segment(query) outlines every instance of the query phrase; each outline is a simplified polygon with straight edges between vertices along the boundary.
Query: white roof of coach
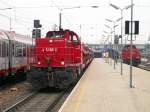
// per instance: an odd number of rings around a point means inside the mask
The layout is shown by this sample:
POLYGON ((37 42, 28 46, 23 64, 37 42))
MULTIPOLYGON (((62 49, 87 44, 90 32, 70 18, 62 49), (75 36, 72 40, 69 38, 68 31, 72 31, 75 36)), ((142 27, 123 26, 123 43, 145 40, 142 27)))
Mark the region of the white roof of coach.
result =
POLYGON ((9 32, 11 31, 0 30, 0 39, 4 40, 8 40, 8 39, 16 41, 23 43, 30 44, 32 44, 32 38, 30 36, 18 34, 14 32, 16 31, 13 31, 9 32))

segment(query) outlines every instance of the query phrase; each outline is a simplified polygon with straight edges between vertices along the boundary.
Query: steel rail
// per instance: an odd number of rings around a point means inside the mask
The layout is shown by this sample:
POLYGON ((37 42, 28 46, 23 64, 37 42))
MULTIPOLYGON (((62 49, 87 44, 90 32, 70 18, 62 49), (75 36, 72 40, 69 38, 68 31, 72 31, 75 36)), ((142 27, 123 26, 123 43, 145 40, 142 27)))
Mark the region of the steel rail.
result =
POLYGON ((61 92, 63 93, 59 93, 61 94, 55 99, 51 105, 49 105, 49 106, 46 110, 45 112, 52 112, 52 111, 58 103, 60 100, 65 94, 65 92, 61 92))
POLYGON ((15 112, 15 110, 19 109, 17 108, 23 105, 30 100, 35 96, 37 96, 35 95, 39 92, 34 92, 30 94, 20 101, 16 103, 8 108, 2 111, 3 112, 15 112))

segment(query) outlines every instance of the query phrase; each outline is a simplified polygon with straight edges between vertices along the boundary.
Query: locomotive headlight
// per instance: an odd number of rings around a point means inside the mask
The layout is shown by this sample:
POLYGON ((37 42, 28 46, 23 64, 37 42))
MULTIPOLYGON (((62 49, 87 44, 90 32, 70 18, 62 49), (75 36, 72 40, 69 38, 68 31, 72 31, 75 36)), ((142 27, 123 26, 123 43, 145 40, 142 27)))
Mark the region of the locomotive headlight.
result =
POLYGON ((41 62, 39 61, 36 63, 41 64, 41 62))
POLYGON ((54 40, 49 40, 50 43, 54 42, 52 41, 54 40))
POLYGON ((61 61, 61 65, 64 65, 65 64, 64 61, 61 61))

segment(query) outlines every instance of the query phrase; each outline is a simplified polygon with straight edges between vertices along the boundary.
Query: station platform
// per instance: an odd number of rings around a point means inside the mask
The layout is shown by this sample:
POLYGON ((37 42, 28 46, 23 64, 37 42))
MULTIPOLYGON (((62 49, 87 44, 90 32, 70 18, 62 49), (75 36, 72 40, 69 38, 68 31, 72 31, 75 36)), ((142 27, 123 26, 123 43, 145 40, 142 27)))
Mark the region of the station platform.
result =
POLYGON ((129 77, 130 73, 129 69, 129 65, 123 64, 123 73, 121 76, 120 71, 120 63, 116 64, 116 69, 114 69, 113 65, 106 63, 103 59, 99 58, 95 58, 85 72, 83 76, 77 84, 60 109, 59 112, 150 112, 150 72, 137 68, 133 67, 133 84, 134 88, 130 88, 129 83, 129 77))

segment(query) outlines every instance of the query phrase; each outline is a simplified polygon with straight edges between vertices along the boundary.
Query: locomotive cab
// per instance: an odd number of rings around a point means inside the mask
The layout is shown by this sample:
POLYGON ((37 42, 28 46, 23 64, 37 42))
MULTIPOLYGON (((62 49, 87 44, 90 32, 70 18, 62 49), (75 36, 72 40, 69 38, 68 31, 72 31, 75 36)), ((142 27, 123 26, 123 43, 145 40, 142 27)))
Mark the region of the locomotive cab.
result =
POLYGON ((36 41, 36 65, 39 66, 46 66, 57 67, 61 67, 68 66, 68 64, 80 63, 80 50, 81 44, 80 46, 80 41, 75 33, 70 31, 49 31, 46 35, 46 37, 44 38, 37 38, 36 41))
MULTIPOLYGON (((141 56, 139 51, 134 44, 132 47, 132 63, 134 66, 138 66, 141 62, 141 56)), ((130 64, 130 45, 125 45, 121 53, 122 57, 124 63, 130 64)))

